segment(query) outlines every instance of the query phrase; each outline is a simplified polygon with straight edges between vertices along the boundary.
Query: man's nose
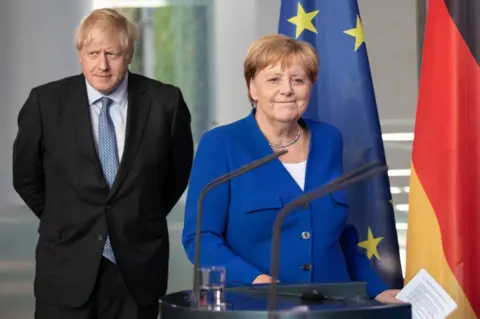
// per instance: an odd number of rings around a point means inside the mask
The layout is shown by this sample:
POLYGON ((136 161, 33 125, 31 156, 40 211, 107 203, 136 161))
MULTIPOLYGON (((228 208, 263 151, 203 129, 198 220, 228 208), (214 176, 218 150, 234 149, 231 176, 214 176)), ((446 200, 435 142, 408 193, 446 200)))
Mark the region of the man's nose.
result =
POLYGON ((101 54, 100 57, 99 68, 102 70, 107 70, 109 69, 109 65, 107 57, 103 54, 101 54))

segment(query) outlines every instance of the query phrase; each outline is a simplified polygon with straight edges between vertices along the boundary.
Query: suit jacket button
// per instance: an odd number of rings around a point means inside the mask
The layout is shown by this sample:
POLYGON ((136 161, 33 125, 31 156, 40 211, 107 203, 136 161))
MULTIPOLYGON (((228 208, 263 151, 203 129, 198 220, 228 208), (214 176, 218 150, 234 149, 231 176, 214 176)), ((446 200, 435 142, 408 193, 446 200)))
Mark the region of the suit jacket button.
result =
POLYGON ((302 232, 302 233, 301 235, 304 240, 306 240, 310 239, 311 236, 309 232, 302 232))
POLYGON ((304 264, 302 268, 304 269, 302 270, 309 271, 311 270, 311 264, 304 264))
POLYGON ((111 205, 106 205, 105 208, 107 211, 111 210, 111 205))
POLYGON ((101 241, 103 240, 104 236, 102 234, 98 234, 97 237, 98 240, 101 241))

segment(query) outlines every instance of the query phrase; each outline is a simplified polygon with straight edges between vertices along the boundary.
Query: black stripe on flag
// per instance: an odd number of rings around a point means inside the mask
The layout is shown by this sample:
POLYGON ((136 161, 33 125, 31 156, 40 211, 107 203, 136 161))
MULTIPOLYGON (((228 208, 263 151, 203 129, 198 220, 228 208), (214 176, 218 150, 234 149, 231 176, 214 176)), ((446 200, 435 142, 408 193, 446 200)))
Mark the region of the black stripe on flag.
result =
POLYGON ((478 64, 480 64, 480 0, 444 0, 452 18, 457 26, 458 29, 471 51, 473 55, 476 59, 478 64))

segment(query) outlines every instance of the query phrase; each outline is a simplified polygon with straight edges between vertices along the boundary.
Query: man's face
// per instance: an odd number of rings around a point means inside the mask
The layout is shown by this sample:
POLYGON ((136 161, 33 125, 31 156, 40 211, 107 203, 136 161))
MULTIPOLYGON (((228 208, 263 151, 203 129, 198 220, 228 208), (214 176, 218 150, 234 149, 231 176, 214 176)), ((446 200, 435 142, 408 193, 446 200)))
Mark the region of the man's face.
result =
POLYGON ((82 71, 89 84, 93 86, 98 91, 106 95, 111 93, 119 84, 123 79, 131 62, 131 57, 129 53, 124 50, 120 43, 118 33, 114 32, 107 32, 95 28, 92 32, 92 40, 83 47, 79 52, 82 71))

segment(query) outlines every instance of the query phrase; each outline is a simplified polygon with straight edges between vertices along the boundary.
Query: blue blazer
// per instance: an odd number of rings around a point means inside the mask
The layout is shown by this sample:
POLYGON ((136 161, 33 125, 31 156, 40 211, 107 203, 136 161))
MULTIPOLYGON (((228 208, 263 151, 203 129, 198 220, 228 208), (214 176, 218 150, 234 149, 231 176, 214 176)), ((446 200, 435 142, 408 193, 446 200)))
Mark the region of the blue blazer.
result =
MULTIPOLYGON (((332 126, 322 122, 301 120, 311 133, 304 192, 298 185, 278 158, 210 191, 204 199, 201 245, 201 266, 226 266, 227 285, 250 285, 259 274, 270 274, 272 228, 276 215, 282 207, 297 197, 342 175, 342 140, 340 132, 332 126)), ((286 218, 282 228, 279 273, 279 280, 285 284, 366 281, 369 296, 374 296, 387 288, 371 267, 364 251, 357 247, 358 239, 356 229, 347 223, 348 205, 345 191, 339 191, 314 201, 309 205, 292 213, 286 218)), ((272 150, 257 124, 253 111, 249 116, 231 124, 215 128, 205 133, 198 146, 192 169, 186 204, 182 241, 189 260, 193 262, 195 246, 197 199, 202 189, 209 181, 262 157, 272 154, 272 150)))

